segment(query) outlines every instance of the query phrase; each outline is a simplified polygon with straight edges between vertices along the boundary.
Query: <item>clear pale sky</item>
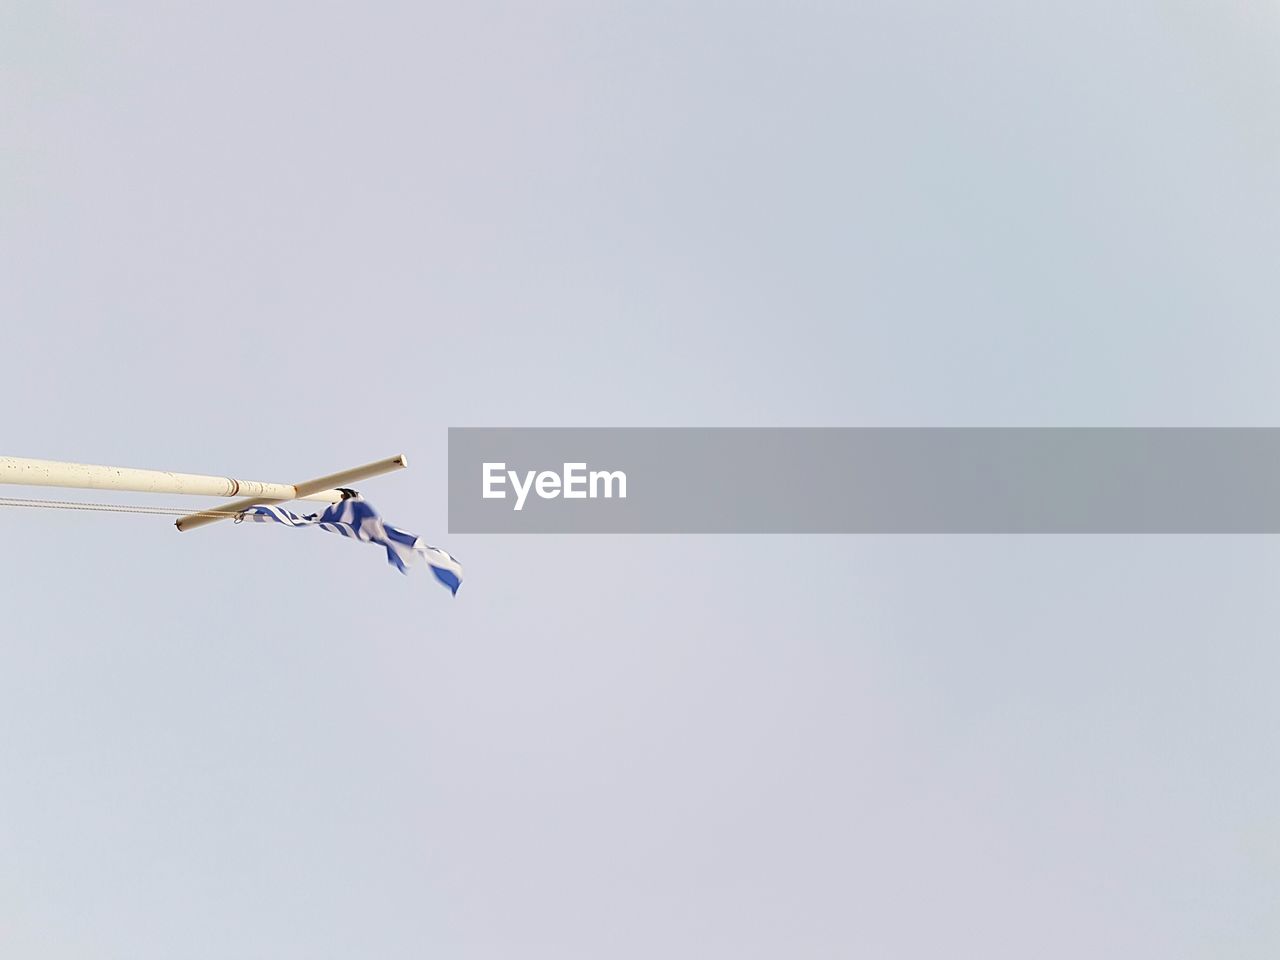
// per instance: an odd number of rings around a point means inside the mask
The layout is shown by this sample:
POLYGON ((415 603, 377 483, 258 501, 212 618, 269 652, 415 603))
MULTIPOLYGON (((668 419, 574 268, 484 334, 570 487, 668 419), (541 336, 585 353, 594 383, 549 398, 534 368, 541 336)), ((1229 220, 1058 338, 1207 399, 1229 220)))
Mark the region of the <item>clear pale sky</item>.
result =
POLYGON ((1264 2, 883 3, 225 4, 7 4, 0 8, 0 453, 294 481, 403 450, 412 469, 364 486, 386 517, 462 558, 468 579, 455 600, 425 576, 401 578, 373 550, 310 531, 229 525, 178 535, 164 519, 0 510, 0 954, 34 960, 85 958, 936 958, 1273 958, 1280 949, 1280 697, 1280 542, 1270 537, 452 537, 446 532, 445 444, 448 425, 1280 425, 1280 13, 1264 2))

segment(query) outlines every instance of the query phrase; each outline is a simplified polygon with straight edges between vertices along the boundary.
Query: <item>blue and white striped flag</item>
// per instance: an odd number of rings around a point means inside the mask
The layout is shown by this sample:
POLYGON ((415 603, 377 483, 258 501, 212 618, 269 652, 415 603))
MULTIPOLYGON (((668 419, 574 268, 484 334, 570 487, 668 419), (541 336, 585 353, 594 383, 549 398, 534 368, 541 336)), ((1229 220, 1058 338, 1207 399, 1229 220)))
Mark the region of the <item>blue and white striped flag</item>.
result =
POLYGON ((273 522, 296 527, 313 525, 363 542, 381 545, 386 549, 389 563, 406 574, 408 565, 416 558, 423 559, 436 579, 456 594, 462 579, 462 565, 446 552, 423 542, 420 538, 384 522, 372 506, 358 496, 329 505, 322 513, 299 516, 277 506, 263 505, 252 507, 238 517, 236 521, 273 522))

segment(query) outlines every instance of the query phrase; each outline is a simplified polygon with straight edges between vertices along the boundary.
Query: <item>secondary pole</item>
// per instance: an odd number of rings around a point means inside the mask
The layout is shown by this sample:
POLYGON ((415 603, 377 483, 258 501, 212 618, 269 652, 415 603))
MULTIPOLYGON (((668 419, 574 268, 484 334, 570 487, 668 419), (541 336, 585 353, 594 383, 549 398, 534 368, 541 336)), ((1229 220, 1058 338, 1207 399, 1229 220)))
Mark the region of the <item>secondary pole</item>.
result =
POLYGON ((343 499, 337 483, 299 493, 296 485, 272 483, 223 477, 100 465, 0 456, 0 484, 137 492, 141 493, 229 497, 245 495, 276 500, 302 499, 329 502, 343 499))
MULTIPOLYGON (((289 488, 292 492, 284 497, 261 496, 257 495, 213 508, 217 513, 198 513, 180 518, 174 523, 179 531, 185 531, 203 526, 231 517, 252 507, 266 503, 277 503, 289 500, 313 498, 318 492, 344 486, 407 467, 407 458, 403 454, 360 466, 294 485, 289 488)), ((342 499, 340 493, 334 500, 342 499)))

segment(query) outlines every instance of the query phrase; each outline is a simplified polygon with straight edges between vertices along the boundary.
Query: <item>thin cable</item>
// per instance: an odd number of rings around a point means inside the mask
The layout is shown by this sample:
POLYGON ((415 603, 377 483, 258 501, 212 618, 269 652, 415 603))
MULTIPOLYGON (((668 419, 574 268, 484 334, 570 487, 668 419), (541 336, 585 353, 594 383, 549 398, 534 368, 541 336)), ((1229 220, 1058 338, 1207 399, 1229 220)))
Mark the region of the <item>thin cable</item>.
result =
POLYGON ((236 517, 242 515, 244 511, 221 510, 214 508, 201 511, 193 511, 189 508, 158 506, 114 504, 78 501, 46 500, 34 498, 18 498, 0 497, 0 507, 22 507, 40 509, 58 509, 80 511, 123 513, 156 516, 189 516, 236 517))

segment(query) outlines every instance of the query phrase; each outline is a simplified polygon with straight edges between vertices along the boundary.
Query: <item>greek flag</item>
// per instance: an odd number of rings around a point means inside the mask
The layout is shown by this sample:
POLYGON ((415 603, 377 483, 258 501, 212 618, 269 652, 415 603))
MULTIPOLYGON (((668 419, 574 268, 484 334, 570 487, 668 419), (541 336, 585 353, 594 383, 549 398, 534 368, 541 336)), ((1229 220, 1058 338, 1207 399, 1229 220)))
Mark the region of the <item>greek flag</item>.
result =
POLYGON ((438 581, 456 594, 462 579, 462 565, 446 552, 424 543, 420 538, 384 522, 372 506, 357 495, 329 506, 320 514, 297 515, 275 506, 261 505, 250 508, 237 517, 235 521, 272 522, 294 527, 313 526, 364 542, 383 546, 387 552, 388 562, 404 573, 415 558, 421 558, 438 581))

